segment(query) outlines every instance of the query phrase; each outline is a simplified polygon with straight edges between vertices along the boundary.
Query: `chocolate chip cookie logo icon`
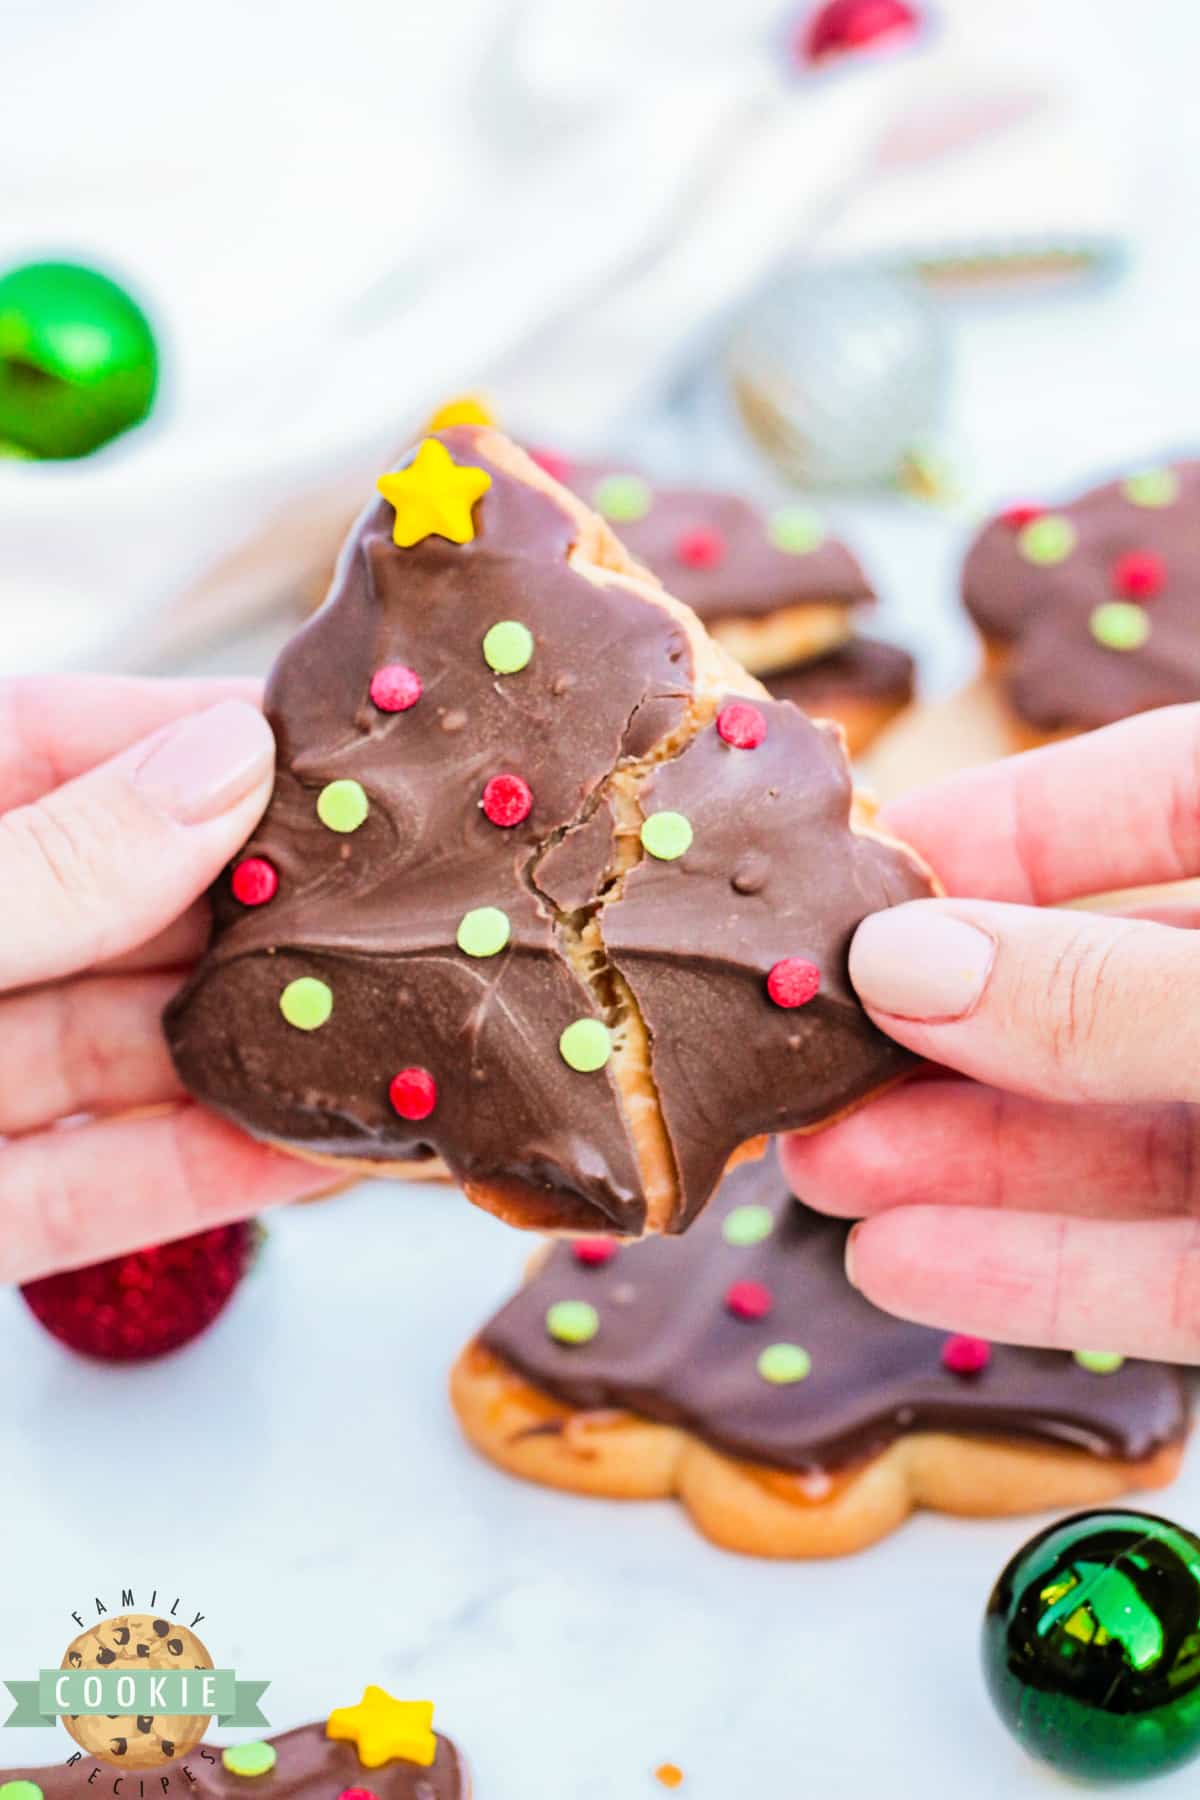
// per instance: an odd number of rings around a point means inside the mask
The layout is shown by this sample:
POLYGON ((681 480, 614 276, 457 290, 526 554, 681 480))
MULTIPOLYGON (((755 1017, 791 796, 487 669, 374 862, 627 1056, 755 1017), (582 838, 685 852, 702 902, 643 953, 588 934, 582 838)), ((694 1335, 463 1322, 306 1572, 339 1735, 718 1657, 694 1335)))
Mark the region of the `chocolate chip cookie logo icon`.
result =
POLYGON ((213 1719, 237 1726, 269 1723, 258 1705, 269 1682, 241 1680, 232 1669, 218 1668, 196 1629, 206 1615, 193 1609, 189 1622, 183 1622, 179 1597, 164 1605, 157 1589, 152 1590, 148 1607, 136 1608, 134 1590, 122 1589, 120 1611, 113 1614, 100 1596, 92 1600, 95 1622, 89 1625, 81 1608, 70 1615, 81 1628, 69 1642, 57 1668, 42 1668, 34 1679, 4 1681, 16 1705, 5 1726, 52 1727, 57 1718, 79 1748, 68 1759, 68 1766, 82 1762, 85 1755, 119 1768, 140 1771, 159 1769, 186 1756, 200 1743, 213 1719))

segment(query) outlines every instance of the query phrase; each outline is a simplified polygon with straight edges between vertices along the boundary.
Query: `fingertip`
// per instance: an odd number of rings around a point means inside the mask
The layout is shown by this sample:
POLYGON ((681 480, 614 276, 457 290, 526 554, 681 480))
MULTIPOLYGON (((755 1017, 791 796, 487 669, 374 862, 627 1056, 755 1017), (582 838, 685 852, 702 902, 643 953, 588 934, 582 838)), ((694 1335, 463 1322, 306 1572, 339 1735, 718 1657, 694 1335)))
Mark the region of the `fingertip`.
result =
POLYGON ((904 1203, 938 1185, 943 1176, 946 1110, 961 1102, 964 1084, 954 1078, 948 1081, 910 1081, 893 1088, 833 1124, 808 1134, 790 1134, 781 1141, 781 1163, 792 1189, 806 1204, 835 1217, 858 1218, 904 1203))
POLYGON ((856 1223, 851 1229, 847 1236, 844 1252, 844 1269, 847 1281, 856 1288, 860 1286, 856 1273, 856 1238, 860 1232, 862 1226, 856 1223))
POLYGON ((259 709, 244 699, 229 698, 170 724, 134 753, 134 780, 144 800, 182 825, 201 826, 221 820, 240 827, 245 812, 257 817, 266 803, 274 770, 275 742, 269 725, 259 709))

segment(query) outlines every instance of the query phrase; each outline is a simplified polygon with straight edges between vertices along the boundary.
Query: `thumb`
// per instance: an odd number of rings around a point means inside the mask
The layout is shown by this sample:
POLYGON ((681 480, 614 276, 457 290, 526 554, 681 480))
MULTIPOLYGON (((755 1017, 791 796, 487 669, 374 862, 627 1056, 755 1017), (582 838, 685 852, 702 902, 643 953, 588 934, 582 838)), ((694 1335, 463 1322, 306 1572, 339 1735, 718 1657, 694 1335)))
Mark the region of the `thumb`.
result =
POLYGON ((1131 1102, 1200 1099, 1200 937, 1169 926, 1096 914, 953 899, 910 902, 864 919, 851 943, 849 975, 875 1023, 914 1051, 993 1086, 1052 1099, 1131 1102))
POLYGON ((274 738, 260 711, 244 701, 230 700, 178 720, 39 800, 0 816, 0 890, 4 895, 4 929, 0 936, 0 990, 56 978, 125 952, 164 928, 196 898, 251 832, 269 797, 274 759, 274 738))

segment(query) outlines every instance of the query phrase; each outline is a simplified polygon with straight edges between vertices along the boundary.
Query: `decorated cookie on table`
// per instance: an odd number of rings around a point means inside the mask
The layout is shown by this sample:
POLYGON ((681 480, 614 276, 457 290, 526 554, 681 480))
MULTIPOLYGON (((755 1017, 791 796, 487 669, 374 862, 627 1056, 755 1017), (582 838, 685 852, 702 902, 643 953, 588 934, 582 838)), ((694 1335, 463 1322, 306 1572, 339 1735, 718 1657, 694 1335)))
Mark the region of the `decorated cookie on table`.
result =
POLYGON ((831 652, 787 670, 764 674, 763 683, 775 698, 792 702, 814 718, 830 719, 842 726, 849 755, 860 756, 892 721, 912 704, 915 688, 914 660, 908 652, 890 643, 857 635, 831 652))
MULTIPOLYGON (((333 1710, 325 1724, 312 1723, 264 1740, 219 1747, 195 1739, 181 1758, 159 1756, 155 1767, 168 1767, 175 1760, 186 1776, 187 1790, 201 1800, 249 1800, 253 1794, 287 1796, 289 1800, 469 1800, 471 1785, 466 1763, 453 1741, 434 1731, 432 1702, 398 1700, 378 1686, 367 1686, 359 1704, 333 1710)), ((73 1800, 90 1783, 107 1792, 126 1763, 107 1741, 100 1761, 77 1754, 63 1764, 40 1768, 0 1771, 0 1800, 73 1800)))
POLYGON ((266 708, 279 745, 275 793, 257 832, 215 888, 215 934, 207 957, 165 1016, 170 1049, 187 1088, 256 1134, 295 1152, 378 1174, 438 1155, 475 1201, 520 1225, 623 1232, 681 1231, 703 1206, 731 1158, 757 1150, 769 1130, 817 1128, 907 1072, 911 1059, 873 1027, 848 984, 848 940, 866 912, 931 892, 931 876, 904 847, 875 835, 854 796, 838 735, 770 697, 622 549, 603 522, 494 431, 461 426, 425 439, 381 488, 346 545, 330 599, 284 651, 267 685, 266 708))
POLYGON ((850 755, 860 754, 913 696, 913 660, 903 649, 857 635, 855 627, 862 609, 876 602, 871 584, 851 550, 829 532, 818 510, 806 505, 784 505, 766 513, 738 495, 702 488, 662 486, 640 474, 537 450, 534 457, 605 515, 628 550, 703 619, 709 631, 775 695, 843 726, 850 755))
POLYGON ((1032 743, 1104 725, 1156 707, 1200 698, 1200 462, 1179 461, 1135 470, 1060 506, 1029 502, 1009 506, 982 529, 967 554, 962 582, 965 605, 984 637, 990 664, 998 673, 1019 739, 1032 743))
POLYGON ((534 459, 602 515, 634 558, 652 572, 670 592, 694 610, 711 634, 753 674, 760 675, 822 655, 850 638, 858 611, 875 603, 875 592, 853 552, 830 532, 820 512, 807 504, 787 504, 765 511, 737 494, 702 488, 664 485, 630 469, 569 459, 553 451, 534 450, 534 459))
POLYGON ((726 1548, 765 1556, 800 1557, 848 1553, 884 1535, 917 1506, 981 1516, 1095 1501, 1171 1480, 1178 1467, 1188 1424, 1187 1390, 1178 1371, 1085 1348, 1076 1354, 1015 1348, 906 1323, 876 1310, 845 1279, 846 1224, 815 1214, 791 1198, 772 1157, 735 1169, 695 1228, 679 1243, 618 1244, 602 1237, 557 1246, 459 1358, 450 1381, 453 1403, 468 1438, 487 1456, 518 1476, 577 1492, 628 1498, 680 1497, 703 1533, 726 1548))

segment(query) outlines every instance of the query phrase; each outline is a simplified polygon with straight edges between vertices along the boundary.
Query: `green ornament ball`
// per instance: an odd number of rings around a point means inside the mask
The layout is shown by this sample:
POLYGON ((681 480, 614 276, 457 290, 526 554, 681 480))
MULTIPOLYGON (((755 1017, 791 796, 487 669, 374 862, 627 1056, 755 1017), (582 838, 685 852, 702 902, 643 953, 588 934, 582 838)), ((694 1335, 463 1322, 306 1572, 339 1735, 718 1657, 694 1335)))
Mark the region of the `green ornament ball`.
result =
POLYGON ((86 267, 61 261, 26 264, 0 277, 0 455, 41 460, 84 457, 143 419, 150 410, 157 384, 158 356, 151 325, 132 297, 108 277, 86 267))
POLYGON ((1080 1513, 1037 1534, 1009 1561, 990 1596, 983 1625, 982 1654, 986 1686, 1002 1720, 1025 1750, 1070 1775, 1110 1781, 1139 1779, 1176 1768, 1200 1752, 1200 1536, 1156 1515, 1116 1510, 1080 1513))

